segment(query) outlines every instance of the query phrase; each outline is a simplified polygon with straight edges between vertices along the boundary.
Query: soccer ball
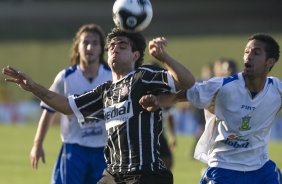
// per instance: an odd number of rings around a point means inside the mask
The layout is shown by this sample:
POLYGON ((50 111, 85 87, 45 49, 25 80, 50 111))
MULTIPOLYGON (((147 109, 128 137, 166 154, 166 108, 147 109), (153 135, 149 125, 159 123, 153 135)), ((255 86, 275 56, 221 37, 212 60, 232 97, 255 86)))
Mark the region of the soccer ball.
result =
POLYGON ((113 6, 113 20, 116 26, 121 29, 128 32, 138 32, 142 31, 146 28, 147 28, 150 23, 152 19, 153 13, 152 6, 149 0, 116 0, 113 6))

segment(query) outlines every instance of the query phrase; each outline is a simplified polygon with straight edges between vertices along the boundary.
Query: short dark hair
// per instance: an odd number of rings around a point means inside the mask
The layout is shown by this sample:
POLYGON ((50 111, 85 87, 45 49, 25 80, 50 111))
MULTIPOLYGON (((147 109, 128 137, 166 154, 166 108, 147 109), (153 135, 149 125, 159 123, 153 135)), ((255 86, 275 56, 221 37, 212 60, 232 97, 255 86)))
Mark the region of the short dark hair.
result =
POLYGON ((113 28, 111 32, 107 35, 106 42, 105 50, 108 51, 108 48, 109 44, 113 38, 120 36, 122 36, 126 37, 130 39, 132 43, 131 42, 132 51, 139 51, 140 55, 140 56, 136 62, 135 63, 135 69, 136 69, 143 64, 144 58, 144 54, 146 46, 146 42, 144 36, 141 34, 137 32, 126 32, 116 27, 114 28, 113 28))
POLYGON ((264 33, 257 33, 248 38, 249 41, 253 40, 257 40, 262 42, 265 43, 265 49, 267 56, 267 58, 274 58, 277 62, 279 59, 280 53, 280 49, 279 45, 275 39, 269 35, 264 33))

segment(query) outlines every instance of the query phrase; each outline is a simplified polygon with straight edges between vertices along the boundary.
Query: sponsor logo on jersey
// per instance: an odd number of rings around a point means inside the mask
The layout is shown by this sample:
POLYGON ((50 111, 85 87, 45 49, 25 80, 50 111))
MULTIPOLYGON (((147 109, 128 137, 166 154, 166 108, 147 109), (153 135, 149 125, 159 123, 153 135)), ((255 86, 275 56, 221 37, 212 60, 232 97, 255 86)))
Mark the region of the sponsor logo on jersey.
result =
POLYGON ((97 118, 91 117, 87 117, 86 116, 85 121, 81 122, 80 125, 82 128, 86 127, 90 127, 97 126, 95 125, 101 121, 102 120, 97 118))
POLYGON ((251 128, 249 124, 250 122, 251 116, 246 116, 242 118, 242 123, 240 128, 238 129, 241 131, 246 131, 251 129, 251 128))
POLYGON ((103 130, 102 127, 93 127, 91 128, 85 129, 82 133, 82 137, 96 136, 101 135, 103 134, 103 130))
POLYGON ((241 109, 248 110, 252 110, 252 111, 256 109, 256 107, 254 107, 246 105, 241 105, 241 109))
POLYGON ((112 127, 122 124, 128 120, 129 118, 133 116, 132 102, 130 100, 126 100, 126 101, 121 102, 108 107, 104 109, 104 115, 106 122, 106 128, 107 130, 112 127))
POLYGON ((229 134, 226 140, 223 140, 222 142, 227 145, 231 146, 235 148, 248 148, 249 144, 249 140, 247 139, 242 138, 242 136, 239 136, 235 134, 229 134))
POLYGON ((244 143, 237 141, 235 141, 231 139, 226 139, 226 140, 222 142, 225 144, 231 146, 235 148, 248 148, 249 144, 249 142, 242 142, 244 143))
POLYGON ((239 137, 235 134, 229 134, 228 137, 228 139, 237 139, 239 137))

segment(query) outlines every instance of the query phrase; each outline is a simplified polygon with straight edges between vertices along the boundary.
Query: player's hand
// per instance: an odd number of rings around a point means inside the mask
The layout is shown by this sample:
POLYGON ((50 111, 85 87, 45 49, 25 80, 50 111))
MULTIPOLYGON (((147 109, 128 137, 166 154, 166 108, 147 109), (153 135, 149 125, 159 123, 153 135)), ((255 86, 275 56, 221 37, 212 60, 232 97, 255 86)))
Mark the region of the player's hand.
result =
POLYGON ((165 52, 165 48, 167 45, 168 41, 163 37, 157 37, 159 38, 155 38, 150 41, 148 47, 150 55, 151 55, 157 59, 161 61, 165 60, 164 58, 166 57, 167 53, 165 52))
POLYGON ((34 145, 31 150, 30 155, 30 159, 31 165, 33 169, 37 169, 38 167, 39 160, 41 157, 42 162, 45 163, 45 155, 43 147, 41 146, 34 145))
POLYGON ((23 89, 27 91, 31 91, 33 86, 34 86, 34 82, 30 77, 18 70, 12 67, 8 66, 2 69, 2 73, 9 77, 5 79, 6 82, 10 82, 15 83, 23 89))
POLYGON ((142 107, 143 108, 150 112, 154 111, 160 108, 158 102, 157 97, 153 95, 149 94, 151 95, 148 95, 142 96, 140 100, 139 99, 139 103, 142 107))

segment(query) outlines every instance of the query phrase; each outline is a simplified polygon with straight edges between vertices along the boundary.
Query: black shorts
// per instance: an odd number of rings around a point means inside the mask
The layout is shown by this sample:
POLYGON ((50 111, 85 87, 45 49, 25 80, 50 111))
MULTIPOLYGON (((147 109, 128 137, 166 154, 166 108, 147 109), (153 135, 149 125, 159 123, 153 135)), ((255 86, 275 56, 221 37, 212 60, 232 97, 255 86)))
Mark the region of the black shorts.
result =
POLYGON ((111 174, 105 170, 102 179, 96 184, 173 184, 173 177, 172 173, 168 170, 154 171, 144 171, 132 172, 124 174, 117 173, 115 174, 111 174))

